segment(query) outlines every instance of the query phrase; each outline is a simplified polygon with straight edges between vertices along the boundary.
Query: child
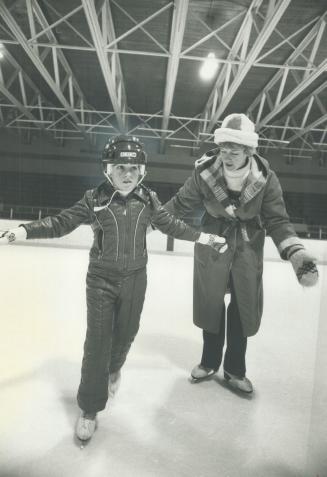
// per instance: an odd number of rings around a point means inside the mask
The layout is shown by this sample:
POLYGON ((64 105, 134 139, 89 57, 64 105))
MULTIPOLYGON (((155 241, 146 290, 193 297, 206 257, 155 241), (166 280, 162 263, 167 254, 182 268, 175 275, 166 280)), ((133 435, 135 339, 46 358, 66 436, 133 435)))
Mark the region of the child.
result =
POLYGON ((85 441, 91 438, 95 430, 97 413, 105 408, 109 395, 113 395, 117 390, 120 379, 120 371, 125 361, 131 345, 137 333, 146 290, 146 265, 147 261, 146 232, 148 225, 152 224, 164 233, 183 240, 195 241, 204 245, 210 245, 218 251, 223 252, 225 239, 218 236, 198 232, 168 213, 161 205, 155 193, 141 184, 145 174, 146 154, 137 137, 119 136, 109 141, 105 148, 102 160, 106 181, 96 188, 86 192, 83 198, 71 207, 54 216, 24 224, 3 234, 0 243, 6 244, 17 240, 59 237, 69 233, 82 224, 90 224, 94 234, 94 240, 90 252, 86 284, 87 308, 87 328, 77 401, 82 412, 76 424, 76 435, 80 440, 85 441))

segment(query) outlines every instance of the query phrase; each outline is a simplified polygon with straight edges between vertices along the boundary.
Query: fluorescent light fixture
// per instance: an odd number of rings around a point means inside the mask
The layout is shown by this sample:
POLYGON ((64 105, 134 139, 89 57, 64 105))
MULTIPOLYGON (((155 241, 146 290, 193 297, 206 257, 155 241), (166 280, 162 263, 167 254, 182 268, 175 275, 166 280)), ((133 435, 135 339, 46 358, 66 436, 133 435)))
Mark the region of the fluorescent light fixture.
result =
POLYGON ((113 126, 111 125, 94 124, 91 123, 77 123, 78 126, 82 126, 96 128, 113 128, 113 126))
POLYGON ((180 148, 195 149, 200 149, 200 146, 192 146, 182 145, 178 145, 172 144, 174 145, 170 145, 170 147, 180 148))
POLYGON ((209 80, 213 78, 216 74, 218 69, 218 65, 219 65, 218 61, 216 58, 214 53, 209 53, 207 57, 204 61, 200 69, 199 74, 202 80, 209 80))
POLYGON ((0 60, 4 58, 4 55, 2 51, 0 51, 0 60))
POLYGON ((288 155, 284 154, 283 156, 287 158, 297 158, 312 159, 312 156, 306 155, 292 155, 294 154, 288 155))
POLYGON ((137 125, 137 129, 147 131, 152 131, 161 132, 170 133, 174 132, 174 130, 164 129, 155 128, 147 127, 149 128, 138 126, 137 125))
POLYGON ((43 120, 31 119, 17 118, 16 121, 17 122, 38 123, 45 124, 51 124, 54 122, 50 120, 43 120))
POLYGON ((289 144, 289 141, 283 140, 274 139, 268 138, 259 138, 259 141, 267 141, 279 143, 284 144, 289 144))

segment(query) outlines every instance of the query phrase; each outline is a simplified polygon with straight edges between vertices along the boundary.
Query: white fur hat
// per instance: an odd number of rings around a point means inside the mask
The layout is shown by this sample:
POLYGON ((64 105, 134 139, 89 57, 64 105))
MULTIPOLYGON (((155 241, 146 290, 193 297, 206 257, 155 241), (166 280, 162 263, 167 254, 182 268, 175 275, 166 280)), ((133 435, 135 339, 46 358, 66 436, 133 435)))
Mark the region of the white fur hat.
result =
POLYGON ((219 144, 225 142, 231 142, 242 145, 253 147, 258 147, 258 135, 255 131, 255 125, 246 115, 242 114, 235 113, 227 116, 223 121, 221 127, 214 131, 214 143, 219 144))

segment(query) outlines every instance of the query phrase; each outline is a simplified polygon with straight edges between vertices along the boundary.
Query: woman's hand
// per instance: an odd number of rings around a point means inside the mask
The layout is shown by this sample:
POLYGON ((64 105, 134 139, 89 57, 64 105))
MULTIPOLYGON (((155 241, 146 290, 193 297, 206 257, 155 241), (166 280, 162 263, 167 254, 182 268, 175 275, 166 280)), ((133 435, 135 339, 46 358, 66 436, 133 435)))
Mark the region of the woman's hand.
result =
POLYGON ((316 257, 315 257, 305 249, 303 248, 289 254, 289 260, 291 263, 296 274, 298 280, 301 285, 308 287, 316 285, 319 276, 317 268, 315 264, 317 261, 316 257))

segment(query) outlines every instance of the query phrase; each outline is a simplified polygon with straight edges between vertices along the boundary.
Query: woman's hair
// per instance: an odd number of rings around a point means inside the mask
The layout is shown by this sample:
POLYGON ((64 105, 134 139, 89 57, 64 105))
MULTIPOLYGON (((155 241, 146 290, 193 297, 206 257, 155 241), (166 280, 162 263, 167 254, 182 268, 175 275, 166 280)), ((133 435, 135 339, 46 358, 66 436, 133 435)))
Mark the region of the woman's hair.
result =
POLYGON ((219 149, 221 147, 225 147, 233 149, 233 148, 237 148, 237 149, 241 148, 245 151, 246 155, 250 157, 251 156, 256 153, 256 148, 254 147, 244 145, 232 142, 223 142, 218 145, 219 149))

